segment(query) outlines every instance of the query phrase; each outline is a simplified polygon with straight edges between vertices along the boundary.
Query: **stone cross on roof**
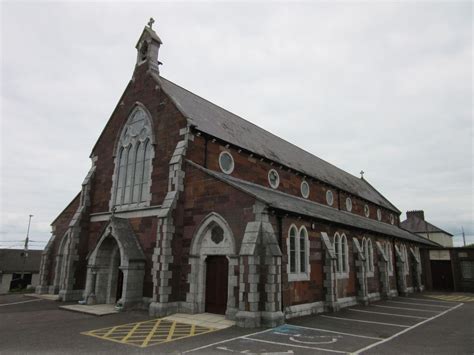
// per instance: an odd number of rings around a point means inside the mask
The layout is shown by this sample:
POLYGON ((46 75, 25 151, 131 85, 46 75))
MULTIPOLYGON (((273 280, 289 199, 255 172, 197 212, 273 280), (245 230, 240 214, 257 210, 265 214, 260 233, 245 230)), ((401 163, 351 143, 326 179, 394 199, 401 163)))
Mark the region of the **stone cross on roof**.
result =
POLYGON ((360 171, 361 179, 365 178, 364 177, 364 171, 362 170, 360 171))
POLYGON ((155 21, 152 17, 151 17, 147 25, 148 25, 150 29, 151 29, 155 21))

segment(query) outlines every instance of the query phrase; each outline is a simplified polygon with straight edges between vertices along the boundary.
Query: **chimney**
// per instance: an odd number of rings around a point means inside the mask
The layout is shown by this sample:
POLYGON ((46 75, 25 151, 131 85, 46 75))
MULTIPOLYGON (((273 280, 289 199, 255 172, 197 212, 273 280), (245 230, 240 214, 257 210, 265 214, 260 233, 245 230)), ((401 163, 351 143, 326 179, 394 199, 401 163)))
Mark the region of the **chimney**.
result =
POLYGON ((159 50, 162 43, 160 38, 152 28, 154 22, 155 22, 153 18, 151 18, 147 25, 144 29, 136 45, 137 52, 137 56, 136 67, 148 62, 150 69, 154 70, 159 74, 159 67, 162 63, 158 59, 159 50))
POLYGON ((408 211, 406 212, 407 220, 411 220, 416 218, 424 221, 425 219, 424 215, 424 211, 422 210, 414 210, 412 211, 408 211))

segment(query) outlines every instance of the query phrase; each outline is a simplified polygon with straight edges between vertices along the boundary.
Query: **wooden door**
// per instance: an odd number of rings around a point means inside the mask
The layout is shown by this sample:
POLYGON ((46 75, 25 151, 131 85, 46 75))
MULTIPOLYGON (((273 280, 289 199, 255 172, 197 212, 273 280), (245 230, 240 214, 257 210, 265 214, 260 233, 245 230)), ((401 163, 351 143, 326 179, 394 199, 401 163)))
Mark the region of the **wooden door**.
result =
POLYGON ((228 262, 226 256, 208 256, 206 260, 206 282, 205 305, 205 311, 210 313, 225 314, 227 306, 228 269, 228 262))
POLYGON ((453 290, 453 282, 451 266, 451 261, 441 260, 431 260, 431 267, 432 281, 433 289, 438 290, 453 290))

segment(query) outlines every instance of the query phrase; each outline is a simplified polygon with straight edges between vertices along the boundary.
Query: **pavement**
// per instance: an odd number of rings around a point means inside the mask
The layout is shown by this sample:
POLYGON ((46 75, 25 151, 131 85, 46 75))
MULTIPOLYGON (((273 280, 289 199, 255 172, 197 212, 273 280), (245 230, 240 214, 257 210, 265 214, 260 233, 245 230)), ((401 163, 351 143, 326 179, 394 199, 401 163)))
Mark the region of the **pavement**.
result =
MULTIPOLYGON (((201 322, 206 318, 215 324, 223 323, 223 319, 210 315, 201 315, 201 319, 195 316, 183 315, 158 319, 149 317, 145 311, 128 311, 98 317, 93 315, 68 311, 60 308, 64 303, 43 299, 12 295, 0 296, 0 354, 21 353, 118 353, 229 354, 233 353, 250 354, 407 354, 474 354, 474 302, 446 301, 452 294, 425 293, 375 302, 368 306, 353 306, 336 313, 328 313, 292 319, 282 326, 271 329, 242 329, 226 323, 227 328, 221 329, 201 322)), ((456 297, 472 297, 472 294, 456 295, 456 297)))

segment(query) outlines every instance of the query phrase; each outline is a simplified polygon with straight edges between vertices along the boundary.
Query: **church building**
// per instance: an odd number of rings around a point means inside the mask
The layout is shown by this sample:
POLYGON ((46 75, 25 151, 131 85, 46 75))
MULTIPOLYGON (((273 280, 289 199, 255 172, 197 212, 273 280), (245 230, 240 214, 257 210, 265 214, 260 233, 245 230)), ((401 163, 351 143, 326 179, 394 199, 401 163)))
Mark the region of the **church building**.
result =
POLYGON ((436 243, 400 228, 400 211, 365 179, 354 176, 160 76, 159 52, 162 42, 150 23, 144 29, 136 45, 136 64, 131 79, 91 152, 91 165, 78 194, 52 223, 52 236, 42 255, 38 293, 58 294, 62 301, 83 301, 89 304, 121 304, 124 309, 146 308, 152 316, 162 316, 178 312, 224 314, 242 327, 275 326, 292 317, 330 311, 358 303, 367 304, 372 301, 423 290, 423 274, 420 248, 437 247, 436 243))

